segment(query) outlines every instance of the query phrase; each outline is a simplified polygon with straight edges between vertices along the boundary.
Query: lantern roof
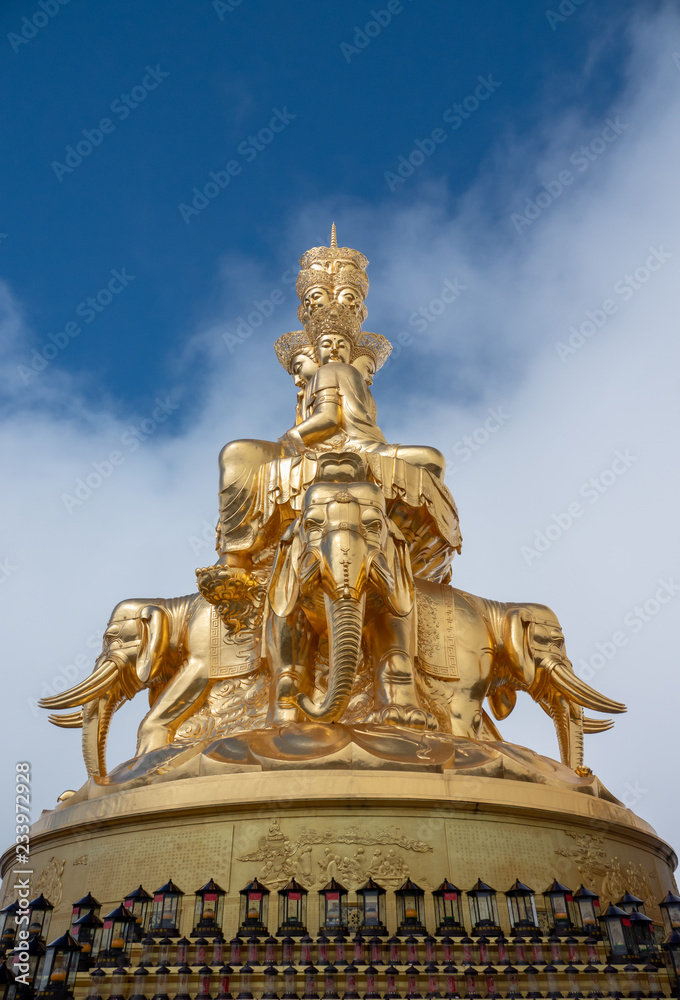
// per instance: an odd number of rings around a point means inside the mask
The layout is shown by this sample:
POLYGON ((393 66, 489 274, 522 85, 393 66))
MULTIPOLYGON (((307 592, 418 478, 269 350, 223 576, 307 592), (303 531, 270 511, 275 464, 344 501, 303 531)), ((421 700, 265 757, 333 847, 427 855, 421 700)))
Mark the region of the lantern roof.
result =
POLYGON ((587 888, 582 884, 578 888, 574 893, 574 898, 578 898, 599 899, 599 895, 595 892, 587 888))
POLYGON ((167 883, 155 891, 155 895, 163 893, 166 894, 171 894, 184 895, 184 893, 179 887, 175 885, 171 878, 167 883))
POLYGON ((319 891, 319 895, 328 891, 336 891, 346 893, 347 889, 339 882, 333 877, 332 877, 328 883, 321 889, 319 891))
POLYGON ((135 900, 139 899, 146 900, 151 900, 153 897, 145 890, 141 884, 138 887, 138 888, 127 894, 124 898, 126 900, 135 900))
POLYGON ((47 910, 51 910, 55 908, 42 893, 33 900, 29 902, 29 908, 32 910, 40 909, 47 910))
POLYGON ((395 890, 395 895, 412 894, 424 894, 424 891, 414 882, 408 877, 403 884, 399 888, 395 890))
POLYGON ((81 947, 68 931, 48 944, 47 947, 55 949, 60 948, 64 950, 77 951, 81 950, 81 947))
MULTIPOLYGON (((680 904, 680 896, 676 895, 669 891, 668 891, 666 895, 663 900, 659 904, 659 906, 680 904)), ((1 913, 6 911, 0 911, 1 913)))
POLYGON ((599 919, 616 918, 621 918, 629 919, 629 914, 618 906, 611 903, 599 919))
POLYGON ((246 893, 253 891, 258 892, 269 894, 270 890, 255 877, 252 881, 247 884, 240 892, 241 894, 246 893))
POLYGON ((653 924, 653 920, 645 914, 635 909, 632 913, 628 914, 628 919, 632 922, 642 922, 650 924, 653 924))
POLYGON ((454 892, 459 893, 462 891, 460 889, 446 878, 445 878, 441 884, 432 893, 454 892))
POLYGON ((9 904, 0 910, 0 914, 9 914, 17 912, 19 909, 19 904, 18 900, 16 900, 9 904))
POLYGON ((377 891, 384 894, 386 890, 376 882, 369 875, 369 877, 365 884, 355 891, 358 893, 366 891, 377 891))
POLYGON ((618 906, 627 905, 631 905, 636 906, 640 904, 644 904, 644 901, 638 897, 626 891, 616 905, 618 906))
POLYGON ((304 886, 297 882, 295 878, 291 878, 290 881, 279 890, 278 889, 279 895, 290 892, 298 892, 306 894, 309 892, 304 886))
POLYGON ((485 892, 495 893, 496 890, 484 882, 479 878, 471 889, 467 891, 468 896, 469 895, 485 892))
POLYGON ((552 893, 564 893, 571 894, 571 889, 566 886, 555 879, 554 879, 550 886, 545 890, 544 895, 548 895, 552 893))
POLYGON ((85 913, 73 921, 73 927, 90 926, 102 926, 102 920, 94 913, 92 909, 88 909, 85 913))
POLYGON ((74 907, 78 907, 82 908, 85 907, 90 908, 101 907, 102 904, 89 892, 87 894, 71 905, 74 907))
POLYGON ((206 884, 196 891, 196 895, 206 892, 216 893, 226 895, 226 891, 223 889, 211 878, 206 884))
POLYGON ((104 920, 121 920, 129 922, 136 922, 136 918, 130 912, 123 904, 118 904, 120 905, 104 916, 104 920))
POLYGON ((529 887, 518 879, 517 878, 510 888, 510 889, 505 892, 505 895, 534 895, 534 891, 529 887))

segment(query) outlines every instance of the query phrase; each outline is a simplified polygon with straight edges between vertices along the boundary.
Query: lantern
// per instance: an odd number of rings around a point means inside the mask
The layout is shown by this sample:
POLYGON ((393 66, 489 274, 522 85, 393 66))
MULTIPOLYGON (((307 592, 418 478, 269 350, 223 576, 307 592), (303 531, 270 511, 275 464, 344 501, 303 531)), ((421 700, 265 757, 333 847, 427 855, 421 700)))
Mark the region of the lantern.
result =
POLYGON ((239 931, 243 933, 256 932, 267 935, 267 927, 269 890, 255 878, 240 891, 240 926, 239 931))
POLYGON ((444 994, 445 1000, 457 1000, 460 996, 456 984, 456 977, 458 970, 456 966, 450 963, 445 966, 443 970, 445 978, 445 992, 444 994))
POLYGON ((258 964, 259 960, 259 951, 260 939, 254 935, 247 939, 247 957, 246 964, 258 964))
POLYGON ((409 964, 413 964, 419 962, 419 956, 418 941, 415 936, 410 935, 406 940, 406 960, 409 964))
POLYGON ((309 964, 303 971, 305 986, 305 991, 303 994, 302 1000, 318 1000, 318 994, 316 986, 316 981, 318 974, 318 970, 313 964, 309 964))
POLYGON ((17 989, 14 975, 7 966, 7 962, 3 962, 0 966, 0 1000, 15 1000, 17 989))
POLYGON ((162 964, 157 968, 155 975, 155 992, 152 1000, 169 1000, 168 993, 168 987, 169 969, 166 965, 162 964))
POLYGON ((644 914, 644 901, 638 897, 626 891, 621 898, 615 905, 623 910, 630 915, 635 910, 644 914))
POLYGON ((600 936, 599 917, 600 904, 598 895, 581 884, 578 890, 573 894, 573 898, 578 908, 578 915, 580 919, 581 931, 587 935, 600 936))
POLYGON ((312 956, 312 948, 313 940, 309 934, 307 934, 302 937, 300 944, 300 963, 307 965, 311 964, 312 956))
POLYGON ((267 964, 274 964, 277 960, 277 947, 278 943, 275 937, 271 935, 265 939, 264 946, 264 962, 267 964))
POLYGON ((233 969, 230 965, 226 964, 219 969, 219 983, 218 994, 216 1000, 233 1000, 230 990, 230 978, 233 972, 233 969))
POLYGON ((240 988, 238 996, 241 1000, 252 1000, 253 996, 251 989, 251 986, 253 970, 249 964, 245 964, 240 970, 239 982, 240 988))
POLYGON ((578 969, 571 963, 565 967, 564 972, 566 974, 569 991, 568 996, 571 1000, 576 1000, 582 995, 579 989, 578 977, 579 973, 578 969))
POLYGON ((283 976, 284 984, 282 996, 282 1000, 298 1000, 297 994, 295 988, 295 984, 297 973, 297 969, 291 965, 288 965, 283 971, 283 976))
POLYGON ((52 912, 54 908, 42 893, 28 904, 29 921, 28 932, 30 937, 36 936, 45 940, 48 935, 52 912))
MULTIPOLYGON (((347 962, 346 951, 347 937, 343 934, 339 934, 334 937, 333 942, 335 947, 334 964, 338 965, 347 962)), ((375 939, 379 941, 381 939, 375 939)))
POLYGON ((306 932, 307 890, 293 878, 278 892, 279 902, 279 927, 276 935, 284 935, 302 937, 306 932))
POLYGON ((287 936, 282 939, 282 951, 281 960, 282 964, 290 964, 294 959, 295 943, 293 937, 287 936))
MULTIPOLYGON (((103 982, 106 978, 106 974, 102 968, 96 967, 90 971, 89 979, 89 983, 87 995, 87 1000, 102 1000, 102 993, 101 993, 103 982)), ((133 1000, 132 996, 129 1000, 133 1000)))
POLYGON ((621 958, 635 954, 633 933, 631 927, 631 922, 627 912, 611 903, 606 911, 600 916, 599 920, 605 927, 610 947, 609 958, 610 962, 617 958, 621 958))
POLYGON ((16 919, 20 904, 16 901, 0 910, 0 948, 4 952, 12 948, 14 944, 16 931, 16 919))
POLYGON ((135 924, 135 918, 122 904, 106 915, 105 914, 101 939, 101 957, 103 961, 99 964, 108 965, 118 965, 129 964, 130 959, 128 953, 132 943, 135 924))
POLYGON ((438 967, 434 962, 430 962, 425 967, 425 973, 427 977, 427 992, 426 994, 427 1000, 438 1000, 441 996, 438 987, 438 967))
POLYGON ((420 1000, 421 996, 419 989, 419 970, 415 965, 410 965, 405 969, 406 981, 406 997, 410 1000, 420 1000))
POLYGON ((382 940, 377 935, 369 939, 368 946, 368 959, 371 965, 382 965, 382 940))
POLYGON ((499 922, 495 890, 479 879, 471 890, 467 892, 471 921, 475 933, 501 932, 499 922))
POLYGON ((364 995, 364 1000, 380 1000, 380 994, 377 990, 377 982, 378 970, 371 964, 365 968, 364 973, 366 980, 366 991, 364 995))
POLYGON ((405 882, 395 891, 397 906, 397 935, 417 934, 426 935, 426 929, 424 925, 424 891, 408 877, 405 882))
POLYGON ((670 983, 676 997, 680 991, 680 930, 674 930, 667 937, 664 941, 661 947, 670 983))
POLYGON ((71 924, 71 934, 81 948, 79 966, 79 971, 87 970, 91 968, 100 953, 103 924, 102 920, 91 910, 86 911, 71 924))
POLYGON ((483 971, 485 977, 486 989, 486 996, 487 1000, 495 1000, 495 998, 500 998, 501 994, 497 991, 496 982, 497 971, 493 966, 487 965, 483 971))
POLYGON ((270 965, 265 968, 263 973, 264 977, 264 990, 261 996, 263 1000, 278 1000, 278 995, 275 988, 276 984, 276 978, 278 974, 278 969, 271 965, 270 965))
POLYGON ((476 980, 477 970, 469 965, 464 971, 466 990, 466 997, 478 997, 479 995, 476 985, 476 980))
POLYGON ((200 937, 206 934, 216 934, 220 932, 222 923, 225 892, 212 878, 195 893, 194 926, 191 933, 191 937, 200 937))
POLYGON ((68 932, 53 941, 47 946, 41 972, 38 978, 37 995, 58 995, 62 997, 72 996, 77 974, 80 949, 78 944, 68 932))
POLYGON ((647 995, 652 998, 665 996, 662 991, 658 971, 658 966, 654 963, 650 963, 644 966, 643 971, 647 978, 647 995))
POLYGON ((529 965, 523 970, 527 978, 527 998, 539 998, 543 996, 538 987, 538 969, 532 965, 529 965))
POLYGON ((386 983, 386 991, 384 995, 385 1000, 397 1000, 400 996, 397 986, 398 970, 392 963, 385 969, 386 983))
POLYGON ((223 962, 223 956, 225 941, 224 935, 220 932, 213 938, 212 945, 212 964, 216 966, 222 966, 223 962))
POLYGON ((206 965, 203 965, 198 972, 198 992, 196 996, 196 1000, 211 1000, 211 983, 213 969, 206 965))
POLYGON ((385 926, 385 889, 369 877, 367 881, 356 893, 361 915, 360 922, 360 928, 362 932, 369 932, 373 935, 387 936, 387 930, 385 926))
POLYGON ((324 969, 324 989, 323 1000, 339 1000, 337 990, 337 968, 333 965, 328 964, 324 969))
MULTIPOLYGON (((361 965, 364 960, 364 944, 366 940, 361 932, 357 932, 352 939, 352 943, 354 946, 354 958, 351 960, 357 965, 361 965)), ((319 961, 321 961, 321 945, 319 945, 319 961)))
POLYGON ((658 954, 658 950, 654 933, 653 921, 646 915, 636 910, 632 910, 629 919, 633 934, 635 949, 634 954, 639 957, 644 959, 653 958, 658 954))
POLYGON ((602 971, 607 978, 608 996, 616 998, 623 997, 623 993, 619 989, 617 978, 617 970, 613 965, 609 964, 602 971))
POLYGON ((111 984, 109 1000, 124 1000, 125 992, 125 987, 127 975, 127 969, 121 965, 117 967, 112 971, 111 980, 111 984))
POLYGON ((504 969, 504 974, 507 981, 507 998, 520 998, 522 995, 519 989, 519 976, 517 968, 511 965, 507 965, 504 969))
POLYGON ((185 962, 179 964, 177 971, 177 982, 176 986, 177 992, 173 1000, 189 1000, 189 984, 192 971, 191 967, 185 962))
POLYGON ((241 961, 241 953, 243 945, 243 939, 238 935, 230 940, 230 964, 235 965, 239 965, 241 961))
POLYGON ((152 897, 140 884, 137 889, 125 896, 123 904, 135 918, 136 924, 133 937, 135 941, 140 941, 145 937, 148 932, 148 928, 150 915, 150 905, 152 901, 152 897))
POLYGON ((506 893, 506 897, 511 927, 515 932, 530 930, 534 931, 538 930, 538 921, 533 890, 517 879, 506 893))
POLYGON ((633 998, 640 998, 644 996, 641 986, 639 971, 638 967, 629 963, 623 970, 627 978, 629 988, 628 997, 633 998))
POLYGON ((345 976, 345 991, 343 995, 343 1000, 359 1000, 359 994, 357 991, 357 985, 356 980, 358 968, 352 963, 346 965, 344 970, 345 976))
POLYGON ((191 942, 185 937, 183 937, 178 940, 176 950, 176 957, 175 964, 179 966, 187 963, 189 948, 191 942))
POLYGON ((348 933, 348 925, 347 890, 333 878, 319 891, 319 932, 329 933, 333 931, 337 933, 348 933))
POLYGON ((389 962, 399 964, 401 960, 401 942, 400 938, 394 935, 388 939, 387 943, 389 962))
POLYGON ((89 891, 86 895, 72 905, 71 920, 71 925, 87 912, 92 911, 97 917, 102 905, 89 891))
POLYGON ((27 979, 30 983, 29 987, 23 984, 17 984, 17 995, 20 997, 33 995, 41 974, 46 949, 44 943, 39 937, 35 936, 30 939, 28 943, 15 947, 12 953, 12 960, 13 972, 21 975, 22 979, 27 979))
POLYGON ((179 929, 183 891, 176 886, 170 879, 169 881, 154 892, 153 899, 153 906, 149 929, 152 934, 157 934, 161 932, 171 937, 179 937, 179 929))
POLYGON ((496 937, 495 942, 497 949, 497 960, 499 964, 509 964, 507 940, 502 933, 496 937))
MULTIPOLYGON (((146 1000, 147 994, 147 981, 149 974, 148 970, 144 965, 139 965, 135 970, 133 974, 133 992, 128 1000, 146 1000)), ((99 970, 103 976, 103 970, 99 970)), ((93 1000, 99 1000, 99 998, 93 998, 93 1000)))
POLYGON ((436 929, 434 933, 438 936, 461 936, 465 934, 462 911, 462 895, 461 890, 447 879, 444 879, 440 886, 432 892, 434 901, 436 929))
POLYGON ((551 934, 566 935, 573 933, 578 923, 576 916, 577 909, 571 889, 554 879, 550 886, 542 893, 545 900, 551 934))
POLYGON ((558 989, 557 972, 557 967, 550 963, 545 965, 543 971, 547 978, 547 989, 546 996, 552 1000, 562 996, 558 989))
POLYGON ((141 942, 140 959, 140 965, 147 966, 152 964, 153 957, 155 946, 155 939, 148 934, 141 942))
MULTIPOLYGON (((667 934, 676 929, 680 929, 680 896, 674 894, 669 891, 662 901, 658 904, 661 911, 667 934)), ((0 913, 5 913, 4 909, 0 913)))

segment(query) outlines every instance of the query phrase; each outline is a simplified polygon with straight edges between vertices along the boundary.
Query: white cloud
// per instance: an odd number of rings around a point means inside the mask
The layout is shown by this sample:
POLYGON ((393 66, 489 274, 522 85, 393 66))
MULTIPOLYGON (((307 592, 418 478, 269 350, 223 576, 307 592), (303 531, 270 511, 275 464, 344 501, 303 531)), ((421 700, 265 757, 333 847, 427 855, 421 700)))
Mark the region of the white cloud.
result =
MULTIPOLYGON (((635 809, 669 839, 678 825, 678 799, 673 794, 678 685, 674 645, 679 593, 638 627, 634 607, 654 600, 661 580, 679 581, 677 499, 678 356, 677 317, 680 215, 676 178, 679 153, 680 74, 667 40, 677 36, 678 20, 667 13, 634 26, 628 89, 611 111, 629 126, 519 235, 509 218, 568 164, 572 152, 598 135, 604 124, 580 116, 578 107, 507 149, 502 142, 462 206, 451 203, 444 183, 421 187, 419 199, 406 209, 396 198, 378 206, 347 204, 337 219, 341 241, 372 249, 369 330, 413 332, 413 344, 375 380, 380 422, 390 441, 435 443, 458 469, 448 479, 459 504, 465 541, 453 582, 487 597, 547 602, 561 616, 574 665, 596 657, 618 631, 626 641, 590 678, 596 688, 630 705, 612 733, 587 738, 586 760, 620 798, 637 783, 647 790, 635 809), (444 280, 458 277, 468 288, 418 336, 407 319, 438 296, 444 280), (617 304, 615 313, 562 362, 555 347, 609 298, 617 304), (521 552, 574 502, 584 513, 529 566, 521 552), (661 247, 672 255, 628 296, 615 288, 661 247), (489 407, 502 408, 510 418, 467 458, 463 437, 479 442, 489 407), (608 474, 619 450, 636 458, 614 481, 608 474), (593 476, 607 489, 593 502, 580 491, 593 476)), ((6 718, 5 743, 11 757, 33 762, 35 801, 50 807, 64 787, 76 787, 85 779, 74 732, 53 730, 28 704, 82 652, 92 661, 90 637, 101 632, 111 607, 124 596, 191 592, 194 567, 207 563, 213 550, 190 544, 215 517, 216 455, 226 439, 279 436, 292 416, 294 390, 268 347, 281 331, 297 327, 294 293, 286 286, 285 301, 231 354, 219 335, 279 284, 286 263, 268 273, 248 262, 222 288, 186 350, 210 357, 210 373, 135 451, 124 435, 154 410, 126 417, 86 407, 65 374, 43 373, 32 396, 18 394, 0 429, 1 462, 7 483, 2 558, 12 567, 3 583, 6 718), (61 498, 94 472, 103 482, 69 513, 61 498), (114 450, 123 457, 109 477, 101 475, 114 450), (192 397, 193 420, 183 419, 192 397)), ((553 727, 536 705, 527 703, 501 727, 508 738, 555 756, 553 727)), ((315 203, 292 216, 283 238, 291 263, 310 242, 325 242, 330 205, 315 203)), ((142 704, 122 712, 110 744, 111 761, 130 754, 142 704)), ((2 302, 14 345, 28 340, 8 290, 2 302)), ((10 767, 4 767, 2 794, 9 796, 10 767)))

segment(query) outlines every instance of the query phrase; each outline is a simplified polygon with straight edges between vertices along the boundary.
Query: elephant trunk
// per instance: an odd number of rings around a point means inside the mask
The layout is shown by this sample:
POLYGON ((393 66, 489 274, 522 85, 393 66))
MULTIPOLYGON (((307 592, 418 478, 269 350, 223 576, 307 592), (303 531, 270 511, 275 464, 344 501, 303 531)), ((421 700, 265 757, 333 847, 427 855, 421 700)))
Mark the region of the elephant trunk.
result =
POLYGON ((320 705, 316 705, 310 698, 303 694, 298 695, 297 700, 299 707, 309 719, 332 723, 340 719, 347 708, 357 670, 361 646, 365 601, 365 595, 358 601, 351 597, 325 598, 329 635, 329 654, 330 660, 328 686, 327 692, 320 705))

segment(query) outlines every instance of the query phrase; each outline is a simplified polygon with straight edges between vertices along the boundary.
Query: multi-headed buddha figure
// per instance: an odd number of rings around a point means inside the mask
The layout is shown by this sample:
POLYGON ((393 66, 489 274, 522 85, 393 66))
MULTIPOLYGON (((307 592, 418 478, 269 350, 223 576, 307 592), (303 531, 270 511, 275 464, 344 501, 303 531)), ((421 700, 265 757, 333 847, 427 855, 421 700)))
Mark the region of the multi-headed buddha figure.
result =
POLYGON ((460 547, 457 516, 452 498, 443 484, 445 460, 436 448, 388 443, 377 422, 377 407, 369 387, 392 349, 383 335, 361 331, 367 313, 365 300, 368 290, 367 259, 355 249, 338 247, 333 228, 330 247, 314 247, 303 255, 296 286, 300 301, 298 315, 304 329, 284 334, 275 345, 277 356, 298 387, 296 422, 275 442, 244 440, 227 443, 220 455, 220 519, 218 529, 218 546, 222 564, 247 567, 267 561, 287 524, 299 514, 303 492, 322 476, 323 455, 336 454, 356 456, 359 476, 380 486, 391 506, 394 521, 411 524, 413 569, 433 579, 444 579, 454 551, 460 547), (437 524, 440 545, 429 544, 427 552, 418 544, 415 509, 429 525, 437 524))

